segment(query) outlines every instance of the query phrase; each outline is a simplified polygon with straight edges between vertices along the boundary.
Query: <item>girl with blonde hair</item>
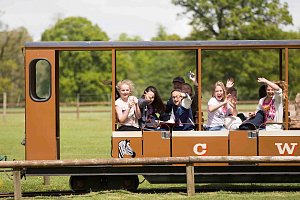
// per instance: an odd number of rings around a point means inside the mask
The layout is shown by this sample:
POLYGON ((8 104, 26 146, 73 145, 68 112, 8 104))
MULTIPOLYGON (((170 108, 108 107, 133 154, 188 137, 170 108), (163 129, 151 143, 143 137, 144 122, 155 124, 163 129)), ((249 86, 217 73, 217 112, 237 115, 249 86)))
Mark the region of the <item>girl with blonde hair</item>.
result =
POLYGON ((230 88, 232 87, 234 83, 233 79, 228 79, 225 88, 225 86, 221 81, 217 81, 214 85, 212 92, 212 96, 208 102, 208 118, 206 128, 206 130, 210 131, 227 130, 225 127, 225 117, 234 114, 231 112, 233 112, 232 108, 236 108, 235 102, 230 102, 227 98, 226 88, 230 88))
POLYGON ((132 94, 134 90, 134 85, 132 81, 130 80, 123 80, 119 82, 118 82, 116 87, 118 92, 120 96, 115 102, 115 108, 119 125, 118 131, 136 131, 140 130, 140 129, 139 125, 137 120, 141 118, 141 113, 140 109, 138 105, 138 101, 137 97, 133 96, 132 95, 132 94))

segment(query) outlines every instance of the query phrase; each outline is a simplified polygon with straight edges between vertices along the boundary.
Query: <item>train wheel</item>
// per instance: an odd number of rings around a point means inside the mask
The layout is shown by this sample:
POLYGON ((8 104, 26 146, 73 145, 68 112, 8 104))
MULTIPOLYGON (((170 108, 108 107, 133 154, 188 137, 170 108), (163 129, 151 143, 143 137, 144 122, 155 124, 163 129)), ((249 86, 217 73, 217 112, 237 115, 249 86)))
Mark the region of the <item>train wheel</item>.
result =
POLYGON ((100 175, 102 176, 71 176, 69 182, 70 186, 73 191, 80 192, 98 191, 105 190, 118 190, 122 189, 132 191, 136 191, 138 187, 139 183, 139 180, 137 175, 133 175, 125 176, 118 175, 112 176, 100 175))
POLYGON ((122 189, 132 191, 136 191, 139 185, 139 180, 137 175, 119 176, 119 175, 117 176, 109 176, 108 181, 108 187, 111 189, 115 190, 122 189))
POLYGON ((124 180, 124 184, 125 188, 124 189, 131 191, 136 191, 139 185, 139 179, 137 175, 132 175, 134 176, 126 176, 126 178, 124 180))
POLYGON ((88 192, 90 189, 88 185, 87 177, 85 176, 71 176, 69 180, 69 184, 71 189, 76 192, 88 192))

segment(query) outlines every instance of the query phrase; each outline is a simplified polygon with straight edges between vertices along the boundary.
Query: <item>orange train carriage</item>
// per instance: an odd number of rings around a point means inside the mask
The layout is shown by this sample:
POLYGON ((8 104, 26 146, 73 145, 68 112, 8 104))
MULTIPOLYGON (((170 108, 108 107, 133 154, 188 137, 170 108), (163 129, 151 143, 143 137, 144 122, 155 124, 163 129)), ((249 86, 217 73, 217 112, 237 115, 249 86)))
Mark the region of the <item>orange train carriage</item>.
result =
MULTIPOLYGON (((117 158, 130 157, 134 158, 145 157, 209 156, 300 156, 300 130, 288 130, 289 125, 288 108, 288 99, 285 100, 285 119, 283 123, 285 130, 275 131, 206 131, 200 130, 204 122, 200 119, 195 131, 174 131, 170 130, 156 131, 133 131, 121 132, 116 130, 116 121, 114 106, 117 65, 116 61, 117 51, 140 50, 172 50, 176 51, 185 50, 194 51, 196 56, 196 71, 197 77, 201 77, 203 68, 202 64, 203 52, 207 50, 274 50, 278 52, 279 79, 288 83, 289 53, 292 49, 300 49, 300 40, 272 40, 268 41, 183 41, 121 42, 30 42, 26 43, 23 50, 25 54, 26 108, 26 138, 25 153, 26 160, 53 160, 60 159, 59 79, 59 52, 64 51, 111 51, 112 72, 111 76, 112 84, 112 119, 112 132, 111 147, 112 157, 117 158), (46 96, 39 94, 38 89, 38 71, 40 61, 49 68, 49 92, 46 96)), ((139 166, 131 167, 127 166, 117 167, 108 166, 104 167, 83 167, 47 168, 39 169, 27 168, 25 172, 29 175, 69 175, 72 190, 107 189, 123 188, 135 190, 138 186, 138 175, 142 175, 151 183, 180 183, 185 182, 185 167, 181 165, 166 165, 164 166, 139 166)), ((195 165, 195 181, 200 183, 249 182, 285 182, 289 183, 300 182, 300 166, 296 164, 246 164, 240 165, 233 163, 207 163, 195 165)), ((199 112, 197 118, 202 119, 201 97, 198 101, 199 112)), ((201 80, 199 80, 198 93, 201 94, 202 89, 201 80)))

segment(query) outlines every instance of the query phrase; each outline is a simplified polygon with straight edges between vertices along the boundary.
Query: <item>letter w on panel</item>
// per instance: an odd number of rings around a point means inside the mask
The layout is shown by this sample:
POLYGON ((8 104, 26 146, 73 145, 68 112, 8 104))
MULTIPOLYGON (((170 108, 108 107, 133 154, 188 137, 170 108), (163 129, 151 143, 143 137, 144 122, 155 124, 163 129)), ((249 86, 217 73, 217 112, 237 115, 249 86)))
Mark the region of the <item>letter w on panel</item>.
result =
POLYGON ((275 144, 277 147, 279 154, 282 155, 286 154, 286 151, 288 155, 293 155, 295 148, 298 144, 299 143, 275 143, 275 144))

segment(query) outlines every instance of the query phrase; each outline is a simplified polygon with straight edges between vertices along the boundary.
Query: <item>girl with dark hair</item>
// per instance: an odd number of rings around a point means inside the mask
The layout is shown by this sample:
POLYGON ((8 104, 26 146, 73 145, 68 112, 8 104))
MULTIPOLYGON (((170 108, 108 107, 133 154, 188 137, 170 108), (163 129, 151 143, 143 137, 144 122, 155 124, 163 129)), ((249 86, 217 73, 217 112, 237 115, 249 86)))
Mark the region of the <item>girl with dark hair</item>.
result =
POLYGON ((140 120, 139 119, 140 127, 145 128, 157 128, 159 124, 156 120, 158 120, 161 114, 162 115, 163 114, 165 110, 165 106, 161 98, 157 89, 153 86, 148 86, 144 91, 144 93, 142 97, 138 100, 138 104, 140 108, 142 116, 140 120))
POLYGON ((258 111, 262 111, 263 113, 263 122, 266 126, 266 130, 282 129, 283 115, 283 91, 279 86, 279 85, 274 82, 268 80, 264 78, 258 78, 257 82, 263 83, 265 86, 265 97, 260 98, 259 102, 256 109, 256 113, 257 115, 258 111))
POLYGON ((258 78, 257 82, 265 84, 259 90, 260 99, 256 109, 255 113, 249 113, 250 119, 245 121, 238 129, 244 130, 255 129, 278 130, 282 129, 283 117, 283 98, 286 96, 283 92, 284 86, 284 82, 278 82, 280 83, 270 81, 264 78, 258 78))

